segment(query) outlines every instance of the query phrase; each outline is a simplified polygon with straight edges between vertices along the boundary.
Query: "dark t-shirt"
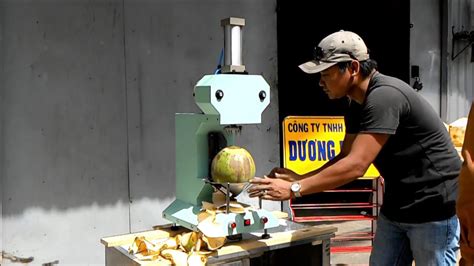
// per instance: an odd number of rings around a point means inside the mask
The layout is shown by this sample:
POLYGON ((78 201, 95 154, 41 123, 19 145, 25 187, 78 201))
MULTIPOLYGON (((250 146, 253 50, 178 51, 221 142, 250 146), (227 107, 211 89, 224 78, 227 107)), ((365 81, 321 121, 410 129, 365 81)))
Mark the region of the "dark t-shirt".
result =
POLYGON ((348 113, 345 117, 346 132, 351 134, 362 133, 379 133, 391 135, 379 153, 374 162, 385 182, 384 202, 381 211, 386 217, 397 222, 418 223, 447 219, 455 214, 455 201, 457 197, 458 185, 457 177, 461 166, 461 162, 444 125, 429 103, 407 84, 399 79, 375 73, 371 79, 367 91, 365 101, 361 106, 352 100, 348 113))

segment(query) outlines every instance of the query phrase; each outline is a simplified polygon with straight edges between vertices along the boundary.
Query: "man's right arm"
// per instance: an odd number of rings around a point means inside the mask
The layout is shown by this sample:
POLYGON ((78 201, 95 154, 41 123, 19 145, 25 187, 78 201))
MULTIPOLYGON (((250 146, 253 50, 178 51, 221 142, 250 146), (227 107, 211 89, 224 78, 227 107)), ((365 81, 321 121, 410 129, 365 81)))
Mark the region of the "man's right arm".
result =
POLYGON ((297 174, 291 170, 286 168, 280 168, 278 167, 274 169, 266 176, 272 178, 277 178, 285 180, 291 182, 301 180, 308 177, 316 174, 330 166, 334 164, 349 154, 351 147, 356 135, 354 134, 346 134, 339 154, 331 160, 329 161, 319 168, 305 174, 301 175, 297 174))

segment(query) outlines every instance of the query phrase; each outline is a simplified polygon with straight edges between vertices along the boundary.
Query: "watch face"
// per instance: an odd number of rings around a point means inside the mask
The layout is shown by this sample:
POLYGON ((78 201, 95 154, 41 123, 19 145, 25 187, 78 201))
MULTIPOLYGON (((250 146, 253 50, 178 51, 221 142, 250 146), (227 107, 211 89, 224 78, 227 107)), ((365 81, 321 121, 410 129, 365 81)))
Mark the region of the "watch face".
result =
POLYGON ((291 186, 291 190, 294 191, 299 191, 300 189, 300 184, 298 183, 293 183, 291 186))

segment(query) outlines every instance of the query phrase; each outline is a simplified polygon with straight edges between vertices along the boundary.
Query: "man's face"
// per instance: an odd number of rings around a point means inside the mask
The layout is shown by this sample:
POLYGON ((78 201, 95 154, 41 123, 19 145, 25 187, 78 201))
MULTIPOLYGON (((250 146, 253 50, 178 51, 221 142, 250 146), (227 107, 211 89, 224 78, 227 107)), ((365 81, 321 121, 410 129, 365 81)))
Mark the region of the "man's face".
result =
POLYGON ((323 89, 330 99, 338 99, 346 96, 349 89, 350 83, 350 74, 347 68, 342 72, 337 65, 335 65, 321 72, 321 76, 319 84, 323 89))

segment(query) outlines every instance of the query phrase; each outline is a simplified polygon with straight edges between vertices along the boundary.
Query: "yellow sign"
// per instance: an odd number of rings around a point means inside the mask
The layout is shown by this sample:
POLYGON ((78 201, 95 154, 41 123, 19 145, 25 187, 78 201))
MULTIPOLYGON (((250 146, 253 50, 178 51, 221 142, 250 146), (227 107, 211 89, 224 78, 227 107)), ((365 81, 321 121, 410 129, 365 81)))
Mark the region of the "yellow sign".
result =
MULTIPOLYGON (((288 168, 299 174, 303 174, 319 168, 332 159, 340 152, 345 134, 345 129, 344 118, 341 116, 327 117, 329 116, 289 116, 284 119, 283 123, 284 167, 288 168)), ((372 164, 362 178, 372 179, 378 178, 380 174, 372 164)))

